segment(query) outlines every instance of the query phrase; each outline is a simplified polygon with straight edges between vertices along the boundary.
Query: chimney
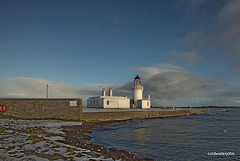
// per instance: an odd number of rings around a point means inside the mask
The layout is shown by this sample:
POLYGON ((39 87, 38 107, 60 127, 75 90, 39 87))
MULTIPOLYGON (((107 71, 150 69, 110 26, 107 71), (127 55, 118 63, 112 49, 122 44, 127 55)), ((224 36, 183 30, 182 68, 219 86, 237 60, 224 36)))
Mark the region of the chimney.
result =
POLYGON ((103 87, 102 96, 105 96, 105 89, 103 87))
POLYGON ((109 88, 109 96, 112 96, 112 88, 109 88))
POLYGON ((150 94, 148 94, 148 100, 150 100, 150 94))

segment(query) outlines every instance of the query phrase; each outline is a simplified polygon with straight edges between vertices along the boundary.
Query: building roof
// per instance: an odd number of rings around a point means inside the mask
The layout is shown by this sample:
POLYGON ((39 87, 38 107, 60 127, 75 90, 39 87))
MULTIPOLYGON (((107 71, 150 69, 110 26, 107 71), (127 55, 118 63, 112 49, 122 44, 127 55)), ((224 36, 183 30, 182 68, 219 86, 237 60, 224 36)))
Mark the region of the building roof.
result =
POLYGON ((136 79, 140 79, 140 77, 138 75, 134 78, 136 79))

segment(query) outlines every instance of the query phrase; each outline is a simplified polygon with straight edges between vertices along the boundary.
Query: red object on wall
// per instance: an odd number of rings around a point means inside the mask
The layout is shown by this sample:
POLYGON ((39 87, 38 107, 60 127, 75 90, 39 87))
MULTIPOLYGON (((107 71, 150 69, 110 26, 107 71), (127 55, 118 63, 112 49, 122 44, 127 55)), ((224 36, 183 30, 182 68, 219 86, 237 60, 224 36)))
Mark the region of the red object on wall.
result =
POLYGON ((0 113, 1 111, 3 116, 4 114, 4 113, 6 110, 6 105, 0 105, 0 113))

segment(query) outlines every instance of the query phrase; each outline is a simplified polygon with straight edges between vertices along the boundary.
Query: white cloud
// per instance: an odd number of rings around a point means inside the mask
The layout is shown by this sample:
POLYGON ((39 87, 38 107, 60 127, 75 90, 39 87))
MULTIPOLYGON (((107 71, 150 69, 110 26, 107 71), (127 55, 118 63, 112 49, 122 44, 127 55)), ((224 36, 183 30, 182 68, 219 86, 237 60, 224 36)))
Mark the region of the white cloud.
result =
POLYGON ((143 79, 147 80, 148 79, 154 76, 155 75, 162 73, 169 72, 177 71, 182 69, 182 67, 174 65, 161 63, 162 64, 158 64, 152 67, 146 67, 132 68, 132 70, 134 70, 138 72, 142 73, 143 79))
MULTIPOLYGON (((134 68, 133 70, 137 71, 141 77, 144 88, 144 96, 146 99, 147 94, 151 94, 152 104, 155 106, 191 106, 214 105, 240 105, 239 101, 240 95, 240 88, 231 86, 231 85, 208 79, 210 78, 196 76, 186 71, 181 67, 168 64, 158 64, 152 67, 144 67, 134 68)), ((68 97, 82 98, 84 107, 86 104, 86 99, 91 96, 101 95, 102 88, 105 88, 107 92, 109 87, 113 87, 113 95, 120 96, 126 95, 130 98, 132 98, 132 93, 133 79, 124 84, 91 84, 90 87, 80 87, 80 88, 61 82, 52 81, 35 78, 19 77, 14 78, 4 78, 0 79, 0 88, 1 90, 0 97, 9 97, 46 98, 46 85, 49 84, 49 97, 52 98, 70 98, 68 97)))
POLYGON ((214 57, 207 57, 214 59, 222 58, 226 57, 227 58, 224 65, 228 64, 227 66, 230 71, 239 72, 240 66, 240 21, 239 17, 240 13, 240 0, 228 0, 230 1, 225 1, 225 3, 221 9, 217 12, 209 24, 204 26, 205 30, 203 31, 198 31, 192 32, 185 36, 182 40, 182 42, 187 42, 190 46, 195 46, 198 53, 209 53, 213 53, 214 57))
POLYGON ((217 44, 226 47, 225 52, 224 50, 225 55, 229 55, 233 57, 233 61, 228 64, 230 65, 228 65, 232 71, 237 72, 239 73, 240 65, 240 36, 239 38, 240 32, 240 21, 239 17, 240 13, 240 1, 238 0, 231 0, 225 5, 223 9, 219 12, 218 17, 217 29, 215 33, 211 37, 213 41, 217 43, 217 44))
POLYGON ((184 69, 180 66, 178 66, 171 64, 159 63, 161 64, 157 64, 156 66, 164 69, 170 69, 168 70, 173 69, 179 69, 177 70, 184 69))
POLYGON ((224 20, 225 21, 232 21, 232 19, 238 19, 239 17, 240 12, 239 7, 240 9, 240 4, 239 0, 230 0, 219 13, 218 16, 218 17, 220 20, 220 21, 224 20))
POLYGON ((89 86, 96 88, 100 90, 102 90, 104 87, 106 91, 108 88, 118 88, 122 86, 122 84, 104 84, 94 83, 96 84, 92 83, 94 84, 89 84, 89 86))
POLYGON ((198 62, 202 59, 202 56, 193 51, 189 52, 181 53, 174 52, 170 53, 171 57, 172 57, 170 61, 171 62, 182 65, 195 66, 197 66, 198 62))
POLYGON ((76 97, 78 94, 78 89, 70 85, 60 82, 46 80, 35 78, 21 77, 17 77, 15 78, 6 78, 1 82, 0 83, 0 88, 1 90, 0 97, 31 97, 35 98, 36 97, 45 98, 46 96, 46 85, 48 85, 49 89, 49 97, 55 97, 53 98, 60 97, 76 97))
POLYGON ((151 97, 154 105, 167 106, 191 106, 214 105, 240 105, 232 100, 237 99, 240 97, 240 92, 239 88, 235 87, 235 88, 225 83, 210 80, 209 78, 205 77, 196 76, 190 73, 185 71, 181 68, 162 68, 160 64, 160 66, 135 68, 134 70, 138 71, 143 81, 145 96, 149 93, 152 95, 151 97))
POLYGON ((8 97, 13 98, 11 97, 18 98, 25 98, 28 96, 22 93, 7 93, 2 96, 4 97, 8 97))
MULTIPOLYGON (((1 91, 0 93, 0 97, 5 98, 46 98, 47 85, 48 85, 49 97, 50 98, 82 98, 83 100, 83 104, 85 107, 86 103, 86 99, 91 96, 94 96, 101 95, 102 88, 106 88, 107 91, 110 86, 114 89, 119 88, 124 85, 118 84, 92 84, 88 85, 91 87, 83 87, 79 88, 62 82, 59 82, 41 79, 37 78, 21 77, 17 77, 15 78, 0 78, 0 87, 1 91)), ((121 94, 119 93, 125 94, 123 93, 129 94, 129 91, 121 89, 120 89, 114 94, 121 94)))

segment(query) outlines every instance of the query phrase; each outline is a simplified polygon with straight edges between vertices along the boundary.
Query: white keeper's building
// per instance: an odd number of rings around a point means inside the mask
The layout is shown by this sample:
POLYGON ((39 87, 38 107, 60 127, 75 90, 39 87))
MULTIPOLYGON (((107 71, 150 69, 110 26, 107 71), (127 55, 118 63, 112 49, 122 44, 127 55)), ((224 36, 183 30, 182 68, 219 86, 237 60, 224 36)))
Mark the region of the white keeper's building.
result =
POLYGON ((126 108, 145 108, 143 109, 149 108, 151 107, 151 103, 150 96, 149 94, 147 99, 142 99, 143 91, 143 87, 141 84, 141 79, 138 77, 140 76, 136 76, 134 80, 134 86, 132 87, 133 95, 133 99, 130 100, 127 96, 121 97, 123 96, 113 96, 112 93, 112 88, 109 88, 107 96, 104 88, 101 96, 94 97, 90 97, 87 101, 87 107, 104 108, 113 108, 113 109, 117 108, 121 109, 126 108))

